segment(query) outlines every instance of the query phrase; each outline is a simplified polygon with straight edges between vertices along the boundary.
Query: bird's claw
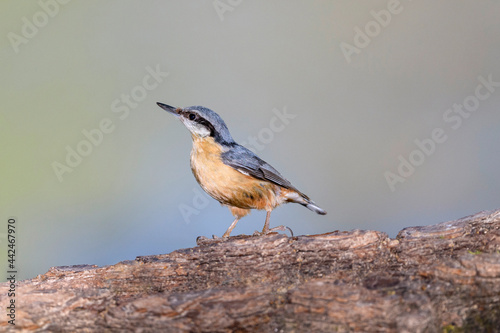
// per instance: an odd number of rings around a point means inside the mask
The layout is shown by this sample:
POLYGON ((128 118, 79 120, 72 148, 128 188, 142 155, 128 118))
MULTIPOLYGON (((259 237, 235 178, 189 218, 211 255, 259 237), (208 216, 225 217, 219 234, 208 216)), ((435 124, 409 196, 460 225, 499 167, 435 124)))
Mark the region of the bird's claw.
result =
POLYGON ((290 232, 292 239, 294 236, 292 229, 287 226, 286 226, 281 225, 276 227, 266 230, 268 231, 263 230, 262 232, 256 231, 253 234, 253 236, 262 236, 267 235, 274 232, 279 231, 286 231, 288 230, 290 232))
POLYGON ((198 236, 196 239, 196 244, 199 246, 206 242, 207 240, 208 242, 208 238, 204 236, 198 236))
MULTIPOLYGON (((196 239, 196 243, 198 246, 211 244, 223 242, 228 240, 229 236, 224 235, 221 237, 214 235, 213 234, 211 239, 207 237, 203 236, 198 236, 196 239)), ((263 232, 255 231, 252 235, 256 237, 263 236, 279 231, 289 231, 291 235, 290 237, 293 238, 294 234, 291 228, 287 226, 286 226, 281 225, 276 227, 266 230, 261 231, 263 232)))
POLYGON ((198 236, 196 239, 196 243, 198 246, 210 244, 215 243, 217 243, 228 240, 230 238, 226 236, 224 236, 220 237, 215 235, 212 235, 212 238, 204 237, 206 236, 198 236))

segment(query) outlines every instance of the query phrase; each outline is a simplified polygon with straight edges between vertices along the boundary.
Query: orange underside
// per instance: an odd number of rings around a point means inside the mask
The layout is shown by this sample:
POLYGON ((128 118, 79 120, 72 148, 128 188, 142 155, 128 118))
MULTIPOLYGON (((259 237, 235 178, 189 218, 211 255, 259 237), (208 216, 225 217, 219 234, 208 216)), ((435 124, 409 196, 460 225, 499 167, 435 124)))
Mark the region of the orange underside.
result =
POLYGON ((271 210, 285 201, 286 201, 286 194, 293 191, 281 187, 267 181, 257 179, 250 176, 246 175, 223 163, 220 157, 222 152, 222 147, 214 141, 212 137, 204 138, 200 138, 193 136, 193 149, 191 155, 191 167, 194 175, 201 187, 211 196, 222 204, 227 205, 235 217, 242 217, 248 214, 251 209, 258 209, 271 210))

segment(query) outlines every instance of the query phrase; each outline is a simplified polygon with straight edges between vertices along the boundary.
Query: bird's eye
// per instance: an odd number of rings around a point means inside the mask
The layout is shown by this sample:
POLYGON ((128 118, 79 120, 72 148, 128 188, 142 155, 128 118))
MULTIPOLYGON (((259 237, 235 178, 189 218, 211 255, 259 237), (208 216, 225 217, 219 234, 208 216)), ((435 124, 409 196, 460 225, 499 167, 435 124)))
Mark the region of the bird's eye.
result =
POLYGON ((196 119, 196 115, 194 113, 190 113, 188 117, 189 117, 189 119, 193 121, 194 120, 196 119))

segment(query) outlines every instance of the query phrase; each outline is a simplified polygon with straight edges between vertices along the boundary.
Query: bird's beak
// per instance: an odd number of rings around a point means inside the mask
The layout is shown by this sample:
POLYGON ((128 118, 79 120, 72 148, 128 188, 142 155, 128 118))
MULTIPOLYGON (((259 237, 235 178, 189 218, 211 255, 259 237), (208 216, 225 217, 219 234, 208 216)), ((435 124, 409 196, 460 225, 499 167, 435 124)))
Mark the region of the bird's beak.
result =
POLYGON ((161 108, 176 116, 178 116, 181 114, 179 113, 181 109, 180 108, 176 108, 159 102, 157 102, 157 105, 161 108))

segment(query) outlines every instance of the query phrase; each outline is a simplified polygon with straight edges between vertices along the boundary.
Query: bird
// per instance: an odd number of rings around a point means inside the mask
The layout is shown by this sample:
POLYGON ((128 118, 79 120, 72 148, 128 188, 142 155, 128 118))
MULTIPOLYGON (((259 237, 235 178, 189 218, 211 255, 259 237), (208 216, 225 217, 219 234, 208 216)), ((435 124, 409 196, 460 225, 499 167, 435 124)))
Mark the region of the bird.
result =
POLYGON ((204 191, 224 206, 228 207, 235 219, 223 235, 222 239, 228 239, 239 220, 250 213, 251 209, 263 210, 267 211, 266 218, 262 232, 256 232, 257 235, 265 235, 277 231, 285 231, 286 227, 282 225, 270 229, 270 215, 273 209, 282 204, 291 202, 300 204, 320 215, 325 215, 326 211, 321 208, 306 195, 295 187, 273 167, 244 146, 237 144, 232 137, 226 124, 218 114, 210 109, 202 106, 176 107, 157 102, 158 106, 178 118, 190 132, 193 144, 190 159, 191 170, 195 178, 204 191))

